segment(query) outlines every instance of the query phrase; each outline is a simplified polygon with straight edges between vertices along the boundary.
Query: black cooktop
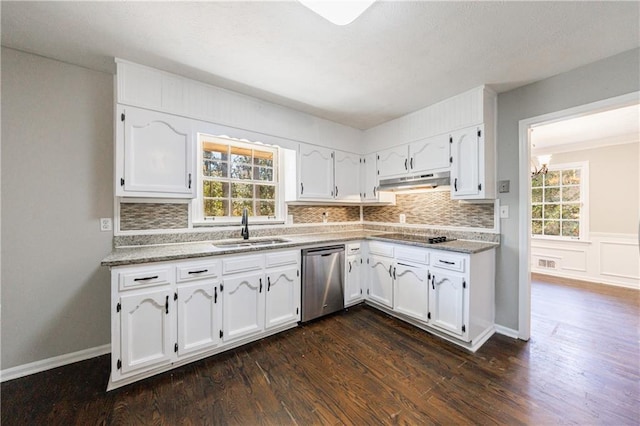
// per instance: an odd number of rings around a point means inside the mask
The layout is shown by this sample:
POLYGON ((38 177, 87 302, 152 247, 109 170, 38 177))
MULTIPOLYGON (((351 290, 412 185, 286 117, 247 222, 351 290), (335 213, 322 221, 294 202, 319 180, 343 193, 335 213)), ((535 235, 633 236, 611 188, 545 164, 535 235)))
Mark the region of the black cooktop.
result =
POLYGON ((378 237, 404 241, 418 242, 431 244, 435 244, 452 241, 456 240, 445 236, 426 235, 406 234, 393 233, 391 234, 383 234, 377 235, 378 237))

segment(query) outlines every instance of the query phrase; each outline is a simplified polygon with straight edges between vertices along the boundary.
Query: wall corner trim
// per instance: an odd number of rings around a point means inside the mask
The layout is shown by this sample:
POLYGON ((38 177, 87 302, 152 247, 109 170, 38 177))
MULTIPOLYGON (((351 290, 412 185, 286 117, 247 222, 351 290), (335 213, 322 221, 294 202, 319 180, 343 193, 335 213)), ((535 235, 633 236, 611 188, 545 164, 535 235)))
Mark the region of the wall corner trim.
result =
POLYGON ((495 328, 496 333, 509 337, 516 339, 519 339, 519 332, 516 330, 509 328, 497 324, 496 323, 495 328))
POLYGON ((0 382, 4 382, 34 374, 62 366, 107 354, 111 352, 111 343, 103 345, 53 357, 5 369, 0 371, 0 382))

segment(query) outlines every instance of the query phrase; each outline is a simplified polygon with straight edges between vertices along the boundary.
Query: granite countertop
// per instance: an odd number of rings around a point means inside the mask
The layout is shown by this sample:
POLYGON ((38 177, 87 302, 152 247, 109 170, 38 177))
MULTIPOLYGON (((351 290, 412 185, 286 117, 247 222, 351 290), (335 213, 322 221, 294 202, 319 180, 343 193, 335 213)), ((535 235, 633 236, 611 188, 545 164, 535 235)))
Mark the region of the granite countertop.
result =
MULTIPOLYGON (((367 230, 293 235, 286 235, 282 237, 288 242, 250 247, 216 247, 215 243, 222 244, 236 240, 228 240, 152 245, 124 247, 115 248, 109 255, 102 260, 101 265, 110 267, 154 262, 166 261, 231 254, 248 253, 267 250, 290 248, 300 248, 306 246, 322 245, 359 240, 375 240, 391 242, 415 246, 471 254, 498 247, 497 243, 463 240, 458 240, 435 244, 429 244, 426 240, 421 241, 410 236, 406 239, 391 238, 380 231, 368 231, 367 230)), ((268 240, 276 237, 250 239, 250 241, 268 240)))

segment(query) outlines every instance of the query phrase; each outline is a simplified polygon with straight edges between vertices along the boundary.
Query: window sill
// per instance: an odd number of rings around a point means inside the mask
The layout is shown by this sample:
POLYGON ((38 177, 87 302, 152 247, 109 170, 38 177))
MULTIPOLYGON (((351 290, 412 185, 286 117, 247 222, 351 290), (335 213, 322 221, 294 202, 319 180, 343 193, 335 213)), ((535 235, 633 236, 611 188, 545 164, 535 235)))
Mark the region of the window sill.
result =
MULTIPOLYGON (((238 227, 242 226, 239 220, 234 222, 218 221, 212 220, 210 221, 200 221, 192 223, 193 228, 210 228, 233 227, 238 227)), ((249 223, 249 227, 260 226, 282 225, 286 224, 284 220, 257 221, 251 221, 250 217, 249 223)))
POLYGON ((541 236, 531 236, 531 242, 548 242, 569 243, 592 244, 592 240, 582 239, 575 239, 559 237, 541 236))

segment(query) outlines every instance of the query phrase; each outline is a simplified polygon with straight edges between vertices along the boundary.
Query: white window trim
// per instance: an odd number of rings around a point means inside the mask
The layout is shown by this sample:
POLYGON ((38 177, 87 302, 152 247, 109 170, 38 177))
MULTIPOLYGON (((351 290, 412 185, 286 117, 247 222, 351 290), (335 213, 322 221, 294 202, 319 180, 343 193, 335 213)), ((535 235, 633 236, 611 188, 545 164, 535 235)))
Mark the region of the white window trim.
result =
POLYGON ((277 177, 276 182, 277 190, 276 203, 275 207, 276 211, 275 217, 259 216, 254 216, 250 217, 250 223, 259 225, 264 224, 273 225, 285 223, 284 217, 285 213, 284 192, 284 174, 283 151, 278 145, 274 145, 234 138, 224 135, 216 135, 203 132, 198 132, 196 137, 197 149, 197 178, 196 197, 192 200, 191 211, 191 219, 192 225, 196 228, 224 226, 235 226, 239 225, 241 221, 241 217, 222 217, 214 219, 206 219, 203 215, 203 187, 202 183, 203 179, 202 165, 203 161, 202 144, 203 138, 217 138, 227 141, 232 144, 235 142, 247 145, 255 145, 258 149, 262 147, 276 149, 276 153, 274 173, 277 177))
MULTIPOLYGON (((581 169, 580 193, 581 205, 579 224, 580 231, 578 238, 559 236, 551 236, 530 234, 532 239, 542 241, 560 241, 569 242, 573 241, 578 242, 589 242, 589 206, 589 162, 585 161, 568 163, 552 164, 548 166, 548 171, 555 171, 567 169, 581 169)), ((533 205, 531 198, 531 190, 529 190, 529 205, 533 205)), ((533 220, 530 216, 529 221, 533 220)))

